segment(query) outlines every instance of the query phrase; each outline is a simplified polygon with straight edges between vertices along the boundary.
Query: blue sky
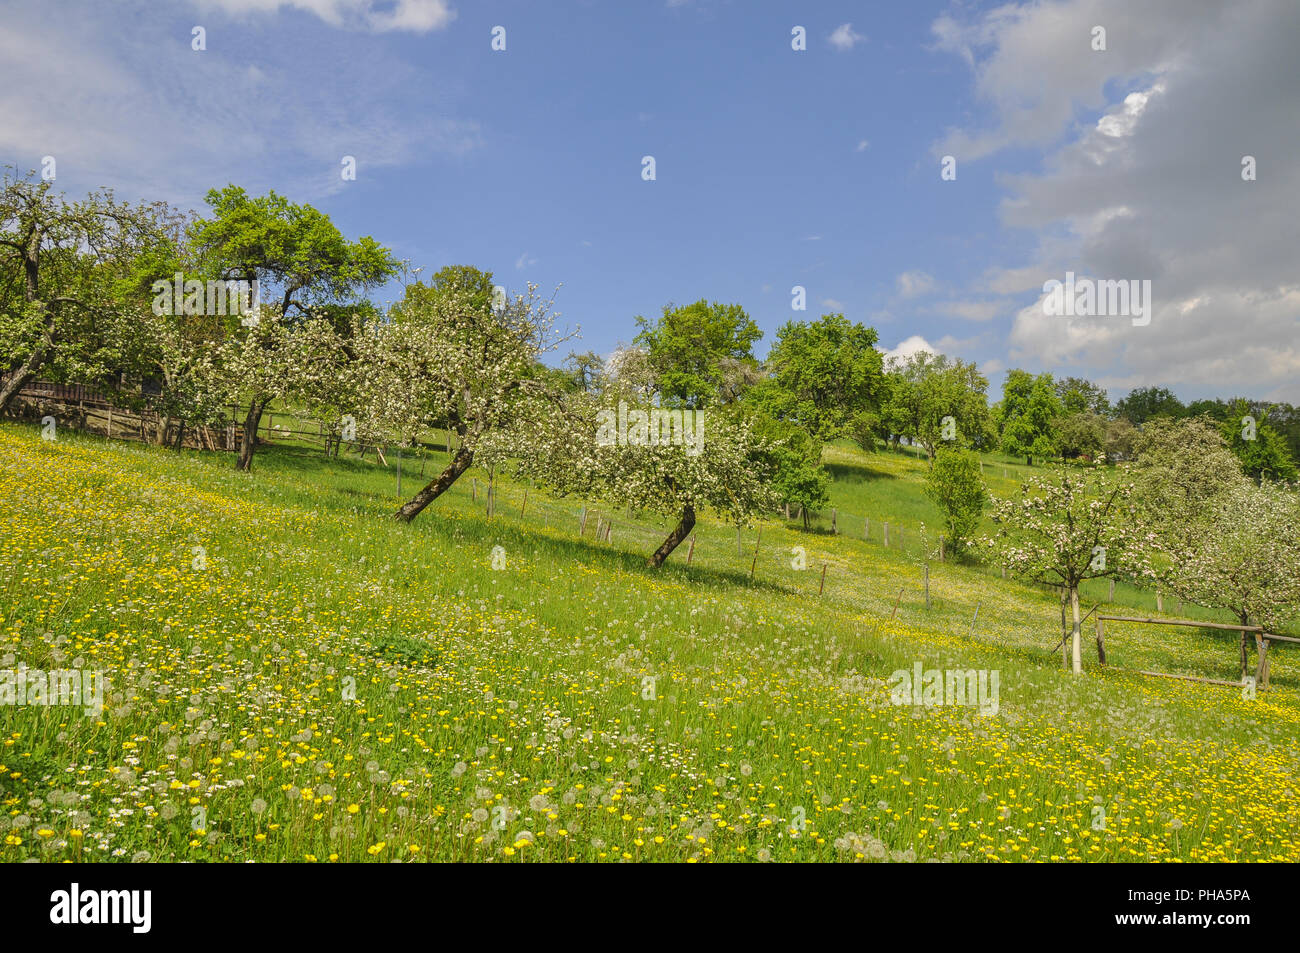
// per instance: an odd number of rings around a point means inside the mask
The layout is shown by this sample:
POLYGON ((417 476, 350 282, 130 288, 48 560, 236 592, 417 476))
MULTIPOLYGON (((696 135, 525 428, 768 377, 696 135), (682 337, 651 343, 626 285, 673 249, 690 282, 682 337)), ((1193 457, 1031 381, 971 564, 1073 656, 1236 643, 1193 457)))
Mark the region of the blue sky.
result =
POLYGON ((635 335, 634 316, 702 298, 742 303, 764 331, 763 354, 783 321, 837 311, 878 328, 882 348, 901 353, 927 347, 979 362, 997 386, 1007 366, 1093 376, 1119 396, 1131 387, 1161 383, 1188 397, 1238 393, 1300 401, 1295 244, 1300 174, 1295 123, 1300 72, 1279 36, 1297 35, 1297 4, 1259 0, 1241 17, 1208 0, 1153 0, 1146 4, 1083 0, 1037 3, 800 3, 681 0, 464 3, 445 0, 176 0, 159 13, 157 3, 64 1, 59 18, 43 3, 3 0, 0 4, 0 160, 32 169, 54 154, 60 186, 74 193, 96 185, 197 209, 207 188, 231 182, 317 205, 349 235, 370 234, 427 272, 452 263, 478 264, 508 288, 557 286, 562 322, 582 327, 581 348, 605 353, 635 335), (1154 280, 1156 320, 1143 329, 1117 319, 1044 317, 1041 283, 1066 272, 1154 280), (1261 153, 1259 181, 1242 183, 1237 162, 1246 152, 1261 153), (957 180, 940 180, 941 155, 957 156, 957 180), (807 288, 808 312, 791 311, 792 286, 807 288), (1108 49, 1091 49, 1090 29, 1105 23, 1108 49), (341 180, 341 156, 356 156, 357 180, 341 180), (807 28, 807 51, 791 50, 793 26, 807 28), (505 27, 506 51, 491 50, 492 27, 505 27), (642 156, 655 157, 657 180, 642 180, 642 156), (193 27, 205 28, 206 50, 190 49, 193 27))

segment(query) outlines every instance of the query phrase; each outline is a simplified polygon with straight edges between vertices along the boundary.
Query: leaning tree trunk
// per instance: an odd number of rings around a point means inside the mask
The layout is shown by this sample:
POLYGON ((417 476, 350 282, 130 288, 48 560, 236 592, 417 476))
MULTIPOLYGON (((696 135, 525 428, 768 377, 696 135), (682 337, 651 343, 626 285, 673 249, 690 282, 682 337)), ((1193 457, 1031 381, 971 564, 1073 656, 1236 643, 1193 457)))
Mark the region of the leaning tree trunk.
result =
POLYGON ((1081 627, 1078 588, 1075 584, 1070 589, 1070 599, 1072 615, 1071 657, 1073 674, 1081 674, 1081 627))
POLYGON ((443 471, 397 511, 394 517, 405 522, 410 522, 428 505, 449 488, 472 464, 474 455, 473 450, 462 447, 443 471))
POLYGON ((9 375, 0 391, 0 415, 5 412, 22 388, 35 378, 44 364, 46 352, 45 346, 41 346, 36 349, 20 366, 9 375))
POLYGON ((676 527, 648 560, 648 565, 653 568, 660 567, 677 546, 688 537, 695 524, 695 512, 691 503, 686 503, 683 508, 680 521, 676 527))
POLYGON ((266 405, 265 401, 254 400, 251 404, 243 426, 243 437, 237 464, 237 469, 246 472, 250 470, 261 417, 266 405))

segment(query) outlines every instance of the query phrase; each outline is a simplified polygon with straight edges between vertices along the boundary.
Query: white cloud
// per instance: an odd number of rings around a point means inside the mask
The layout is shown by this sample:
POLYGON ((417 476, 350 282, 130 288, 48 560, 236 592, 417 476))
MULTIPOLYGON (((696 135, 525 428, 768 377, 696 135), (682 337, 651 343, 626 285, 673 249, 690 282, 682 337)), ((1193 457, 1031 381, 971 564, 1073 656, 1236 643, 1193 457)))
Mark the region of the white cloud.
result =
POLYGON ((29 166, 48 153, 58 160, 59 186, 74 191, 111 183, 125 198, 145 197, 193 206, 211 186, 236 181, 257 192, 271 186, 308 202, 351 185, 340 177, 342 156, 355 156, 360 179, 430 154, 464 154, 482 144, 475 122, 429 115, 414 123, 404 104, 409 88, 438 88, 427 74, 391 57, 379 62, 359 56, 347 66, 349 96, 337 95, 340 65, 355 37, 316 38, 312 57, 261 57, 257 44, 270 42, 254 33, 251 47, 216 44, 210 23, 207 51, 192 51, 188 33, 178 38, 160 18, 125 14, 151 10, 147 3, 125 0, 114 7, 69 2, 69 15, 51 18, 38 8, 9 10, 0 25, 0 60, 16 75, 32 76, 21 92, 0 93, 0 151, 29 166))
POLYGON ((851 23, 844 23, 838 27, 830 34, 829 41, 834 48, 841 51, 847 51, 866 38, 854 31, 851 23))
POLYGON ((859 153, 864 152, 870 147, 870 142, 866 139, 861 139, 854 150, 859 153))
POLYGON ((515 261, 515 268, 520 271, 537 263, 537 259, 525 252, 515 261))
POLYGON ((821 300, 822 306, 836 312, 843 312, 845 308, 844 303, 836 299, 827 297, 821 300))
POLYGON ((941 353, 937 348, 920 335, 913 335, 901 341, 894 349, 880 349, 887 363, 893 360, 903 361, 917 353, 926 352, 933 354, 941 353))
POLYGON ((898 274, 896 281, 896 287, 898 295, 903 298, 912 298, 924 295, 933 291, 935 287, 935 280, 924 271, 914 270, 898 274))
POLYGON ((373 32, 404 31, 422 33, 446 28, 458 15, 446 0, 301 0, 192 0, 201 9, 218 9, 230 15, 243 17, 278 13, 282 9, 298 10, 312 14, 332 27, 373 32))
POLYGON ((1049 368, 1073 368, 1115 388, 1159 384, 1188 397, 1242 393, 1269 399, 1300 400, 1300 278, 1295 269, 1295 223, 1300 220, 1300 126, 1295 121, 1295 103, 1300 100, 1300 71, 1294 68, 1294 37, 1300 34, 1300 6, 1290 0, 1259 0, 1238 16, 1213 0, 1069 0, 1065 2, 1007 4, 964 25, 943 17, 932 27, 940 48, 970 59, 985 116, 935 146, 971 158, 1011 146, 1043 149, 1034 171, 1000 178, 1007 195, 1000 209, 1003 224, 1027 230, 1037 244, 1023 260, 988 269, 976 289, 995 294, 1032 294, 1034 302, 1015 314, 1008 342, 1008 359, 1049 368), (1042 282, 1069 272, 1102 279, 1151 279, 1154 302, 1150 325, 1135 328, 1129 319, 1047 317, 1039 305, 1042 282), (1090 50, 1090 29, 1099 22, 1107 27, 1108 51, 1090 50), (1240 160, 1248 154, 1258 159, 1258 181, 1242 181, 1240 160))

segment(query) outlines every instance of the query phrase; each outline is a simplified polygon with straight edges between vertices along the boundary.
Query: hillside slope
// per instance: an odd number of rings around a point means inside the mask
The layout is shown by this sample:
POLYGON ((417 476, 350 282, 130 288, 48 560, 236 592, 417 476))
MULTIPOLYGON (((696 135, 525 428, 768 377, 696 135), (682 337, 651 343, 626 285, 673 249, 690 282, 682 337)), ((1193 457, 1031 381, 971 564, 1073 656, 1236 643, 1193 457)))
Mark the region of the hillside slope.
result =
MULTIPOLYGON (((684 546, 658 574, 643 566, 667 521, 617 513, 611 542, 594 542, 595 522, 611 515, 590 504, 585 539, 577 538, 584 504, 527 489, 502 483, 491 520, 471 474, 408 527, 389 518, 397 502, 393 470, 292 447, 268 447, 251 477, 233 472, 229 459, 67 436, 46 444, 33 427, 0 425, 0 578, 5 579, 0 667, 100 669, 109 681, 101 717, 70 708, 0 706, 1 860, 103 857, 206 860, 574 859, 579 860, 902 859, 1297 860, 1295 787, 1300 758, 1295 653, 1277 652, 1271 690, 1250 701, 1231 688, 1147 678, 1120 669, 1150 668, 1233 678, 1234 642, 1192 630, 1118 627, 1108 635, 1108 669, 1088 654, 1082 678, 1061 672, 1057 597, 973 568, 931 564, 931 608, 925 609, 919 548, 907 549, 930 511, 918 491, 922 464, 893 453, 867 457, 842 446, 829 451, 837 513, 871 516, 873 539, 841 521, 837 536, 766 523, 754 561, 755 532, 702 521, 688 568, 684 546), (998 672, 997 714, 969 706, 891 705, 889 676, 921 667, 998 672), (875 521, 904 526, 903 546, 883 546, 875 521)), ((420 477, 408 459, 402 488, 409 493, 420 477)))

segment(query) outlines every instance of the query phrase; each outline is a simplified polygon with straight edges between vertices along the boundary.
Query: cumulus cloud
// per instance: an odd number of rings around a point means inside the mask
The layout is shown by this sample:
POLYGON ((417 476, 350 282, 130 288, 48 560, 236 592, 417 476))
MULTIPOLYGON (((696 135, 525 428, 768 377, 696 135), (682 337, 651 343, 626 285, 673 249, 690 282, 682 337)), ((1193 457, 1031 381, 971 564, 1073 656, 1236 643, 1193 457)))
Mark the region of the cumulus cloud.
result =
POLYGON ((886 363, 896 360, 901 362, 918 353, 925 352, 933 354, 941 353, 937 347, 931 344, 922 335, 912 335, 900 342, 894 349, 880 349, 886 363))
POLYGON ((1104 385, 1118 388, 1158 384, 1190 394, 1245 392, 1267 399, 1300 400, 1300 277, 1295 270, 1296 222, 1300 220, 1300 126, 1295 120, 1300 93, 1300 71, 1294 68, 1294 37, 1300 34, 1300 6, 1289 0, 1265 0, 1232 8, 1209 0, 1077 0, 1055 4, 1010 4, 966 22, 943 16, 933 25, 936 46, 970 62, 984 119, 948 133, 934 148, 970 159, 1012 147, 1040 147, 1044 157, 1034 171, 1002 176, 1001 221, 1038 239, 1028 259, 990 268, 977 284, 995 295, 1032 292, 1036 300, 1015 314, 1007 356, 1013 361, 1094 374, 1104 385), (1154 302, 1152 321, 1142 328, 1123 318, 1049 317, 1041 307, 1042 281, 1064 279, 1066 271, 1102 279, 1151 279, 1154 302), (1107 51, 1092 52, 1089 31, 1099 23, 1107 28, 1107 51), (1257 181, 1242 180, 1245 155, 1257 162, 1257 181))

